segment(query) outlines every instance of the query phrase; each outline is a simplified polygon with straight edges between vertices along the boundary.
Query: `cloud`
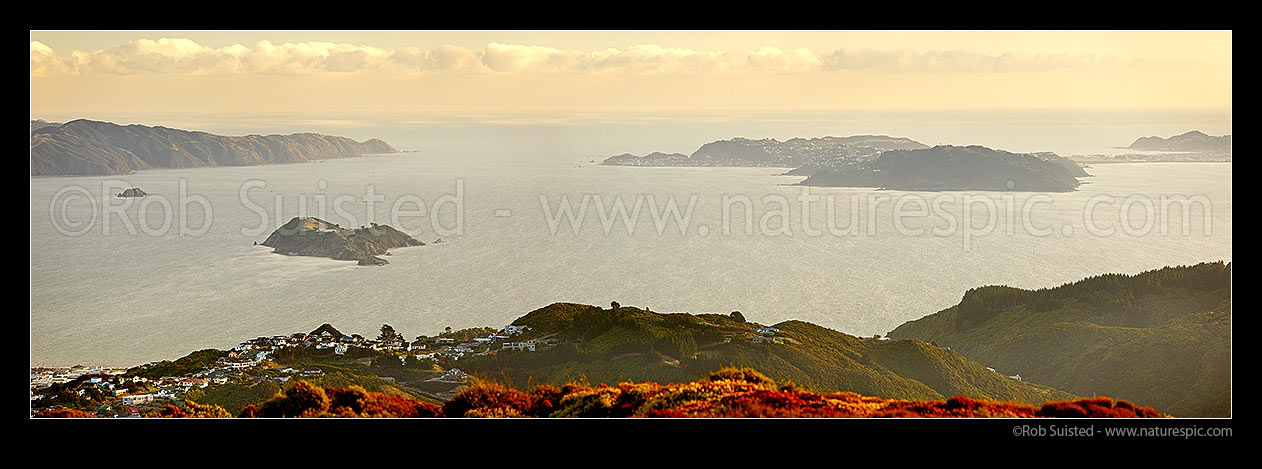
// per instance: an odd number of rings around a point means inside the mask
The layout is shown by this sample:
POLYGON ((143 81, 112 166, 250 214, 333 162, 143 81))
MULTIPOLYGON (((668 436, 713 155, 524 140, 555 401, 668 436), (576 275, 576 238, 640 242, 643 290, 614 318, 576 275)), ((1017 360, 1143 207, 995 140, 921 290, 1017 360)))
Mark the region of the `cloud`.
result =
POLYGON ((853 51, 842 48, 821 58, 826 70, 867 70, 891 72, 953 72, 978 73, 1042 70, 1097 67, 1114 64, 1112 57, 1100 57, 1095 55, 1006 53, 994 55, 965 50, 955 50, 916 52, 908 50, 894 50, 886 51, 869 49, 853 51))
POLYGON ((819 70, 824 62, 808 49, 797 49, 786 51, 770 46, 764 46, 748 54, 748 62, 751 68, 762 71, 783 73, 806 72, 819 70))
POLYGON ((443 44, 429 51, 424 51, 418 48, 409 46, 398 49, 390 55, 389 60, 394 66, 401 70, 418 72, 437 71, 470 72, 486 71, 486 67, 482 62, 478 54, 471 50, 456 46, 443 44))
POLYGON ((65 71, 66 68, 62 59, 57 56, 50 47, 38 41, 30 41, 30 68, 32 76, 44 76, 65 71))
POLYGON ((748 72, 786 74, 850 70, 864 70, 896 73, 941 72, 990 73, 1110 66, 1115 64, 1111 57, 1049 53, 1005 53, 997 55, 964 50, 929 51, 853 49, 842 48, 822 55, 805 48, 785 50, 767 45, 747 53, 726 51, 701 51, 650 44, 590 51, 564 50, 542 45, 505 44, 491 41, 481 52, 445 43, 427 51, 410 45, 391 50, 371 46, 325 42, 274 43, 264 40, 250 46, 238 44, 217 48, 207 47, 185 38, 138 39, 115 47, 93 51, 74 50, 63 56, 39 41, 31 41, 31 76, 59 74, 275 74, 296 75, 326 73, 557 73, 700 74, 724 72, 748 72))
POLYGON ((482 57, 482 61, 489 69, 499 72, 528 72, 573 70, 575 65, 582 53, 574 51, 562 51, 551 47, 531 45, 516 45, 493 42, 486 46, 485 52, 482 57))

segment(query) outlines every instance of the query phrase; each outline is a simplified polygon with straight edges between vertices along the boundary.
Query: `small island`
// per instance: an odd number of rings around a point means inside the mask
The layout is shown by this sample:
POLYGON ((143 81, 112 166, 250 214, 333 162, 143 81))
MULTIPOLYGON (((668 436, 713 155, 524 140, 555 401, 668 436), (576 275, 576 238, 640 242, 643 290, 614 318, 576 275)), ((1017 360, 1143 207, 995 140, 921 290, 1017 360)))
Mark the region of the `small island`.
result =
POLYGON ((390 262, 376 256, 389 255, 388 249, 415 246, 425 246, 423 242, 387 225, 373 224, 355 229, 348 229, 315 217, 296 217, 272 233, 261 245, 274 248, 274 253, 290 255, 325 257, 337 260, 355 260, 360 265, 382 266, 390 262))
POLYGON ((140 197, 144 197, 148 195, 146 192, 139 188, 129 188, 120 193, 116 193, 115 197, 123 198, 140 197))

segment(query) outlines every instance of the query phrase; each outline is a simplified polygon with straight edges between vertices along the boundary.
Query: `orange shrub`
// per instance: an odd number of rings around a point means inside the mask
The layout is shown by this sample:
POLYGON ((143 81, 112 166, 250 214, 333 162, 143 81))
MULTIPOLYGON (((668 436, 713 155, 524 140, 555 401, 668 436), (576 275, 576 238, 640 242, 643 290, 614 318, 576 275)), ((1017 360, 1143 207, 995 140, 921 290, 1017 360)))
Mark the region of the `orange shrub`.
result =
POLYGON ((96 418, 96 414, 72 409, 61 408, 59 409, 50 409, 40 411, 31 416, 34 418, 96 418))

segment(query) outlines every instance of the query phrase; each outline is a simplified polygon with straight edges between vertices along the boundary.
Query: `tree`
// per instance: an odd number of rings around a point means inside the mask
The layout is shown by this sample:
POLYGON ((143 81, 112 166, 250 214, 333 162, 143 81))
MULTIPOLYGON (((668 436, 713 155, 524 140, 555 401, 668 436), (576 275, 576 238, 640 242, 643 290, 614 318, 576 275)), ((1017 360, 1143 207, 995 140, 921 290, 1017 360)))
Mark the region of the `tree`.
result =
POLYGON ((156 416, 162 418, 230 418, 231 414, 221 407, 216 405, 200 405, 186 399, 181 408, 171 404, 167 404, 156 416))
POLYGON ((196 402, 200 401, 205 398, 205 393, 199 389, 192 389, 185 394, 185 399, 189 401, 196 402))
POLYGON ((330 401, 324 389, 302 380, 298 380, 287 389, 262 405, 259 409, 261 416, 271 418, 280 417, 318 416, 328 409, 330 401))
POLYGON ((738 311, 734 311, 730 313, 730 317, 735 320, 741 322, 746 322, 746 321, 743 315, 738 311))
POLYGON ((398 343, 404 341, 403 337, 399 334, 388 324, 384 324, 381 328, 381 334, 378 338, 379 341, 386 343, 398 343))
POLYGON ((616 301, 612 301, 611 304, 611 308, 616 311, 617 310, 620 308, 620 304, 616 301))

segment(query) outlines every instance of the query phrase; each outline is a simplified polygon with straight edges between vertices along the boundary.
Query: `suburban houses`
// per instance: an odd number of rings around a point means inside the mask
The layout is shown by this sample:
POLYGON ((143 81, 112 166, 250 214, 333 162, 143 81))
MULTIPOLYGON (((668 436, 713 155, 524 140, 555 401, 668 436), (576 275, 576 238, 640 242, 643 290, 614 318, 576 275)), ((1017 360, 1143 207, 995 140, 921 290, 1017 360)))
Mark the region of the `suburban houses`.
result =
MULTIPOLYGON (((557 345, 555 340, 541 339, 522 341, 508 341, 530 330, 528 326, 509 325, 500 330, 459 342, 447 332, 435 337, 422 336, 411 342, 396 334, 393 340, 372 340, 357 334, 345 335, 329 324, 324 324, 312 332, 254 338, 240 343, 199 370, 180 376, 162 376, 154 379, 138 375, 151 368, 171 362, 153 362, 130 369, 81 366, 62 368, 31 368, 31 397, 32 407, 42 397, 47 397, 50 386, 77 383, 74 391, 81 397, 91 393, 95 399, 123 406, 141 406, 165 399, 180 400, 194 390, 236 382, 257 382, 268 380, 279 383, 286 383, 293 377, 312 378, 321 376, 325 373, 320 367, 310 367, 300 370, 288 367, 277 369, 272 359, 277 353, 293 349, 330 350, 337 355, 347 355, 358 349, 374 351, 377 357, 382 353, 397 355, 403 364, 410 357, 415 360, 458 360, 470 354, 489 354, 501 351, 534 352, 540 347, 557 345), (271 367, 267 373, 258 373, 265 367, 271 367)), ((458 369, 452 368, 435 381, 458 383, 467 382, 468 376, 458 369)))

